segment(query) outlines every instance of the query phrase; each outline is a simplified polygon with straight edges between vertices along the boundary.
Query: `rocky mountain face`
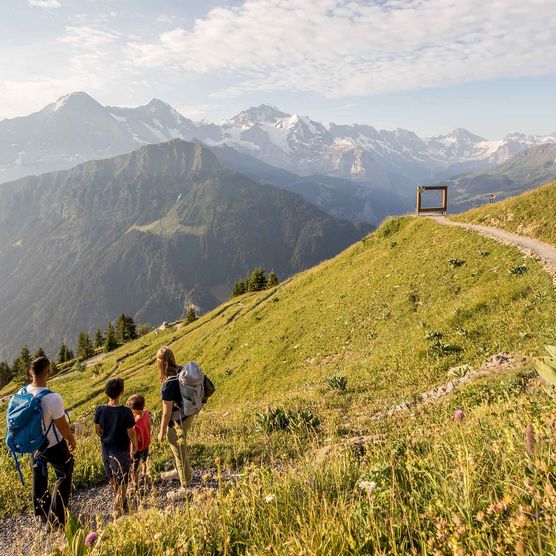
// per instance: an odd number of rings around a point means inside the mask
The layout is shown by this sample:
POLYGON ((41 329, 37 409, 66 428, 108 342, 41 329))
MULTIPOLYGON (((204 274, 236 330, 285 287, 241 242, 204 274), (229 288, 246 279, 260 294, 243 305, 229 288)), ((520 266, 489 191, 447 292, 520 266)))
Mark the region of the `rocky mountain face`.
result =
POLYGON ((198 144, 174 140, 108 159, 83 163, 71 169, 3 184, 0 199, 0 357, 13 356, 22 344, 42 345, 51 351, 63 340, 74 342, 78 330, 93 330, 124 311, 140 321, 155 323, 180 317, 190 302, 207 311, 229 296, 232 283, 258 265, 275 270, 281 279, 329 258, 370 231, 370 226, 359 226, 332 218, 290 191, 260 185, 238 173, 224 168, 212 152, 198 144))
POLYGON ((367 125, 343 125, 316 122, 305 116, 286 114, 271 106, 262 105, 243 112, 231 119, 219 123, 220 135, 203 138, 202 127, 197 130, 198 137, 210 145, 228 145, 272 165, 300 174, 324 174, 360 182, 372 187, 393 188, 402 191, 406 188, 412 189, 418 183, 459 174, 466 171, 488 168, 505 161, 517 153, 536 145, 556 143, 556 133, 548 136, 529 136, 515 132, 498 141, 489 141, 464 129, 457 129, 447 135, 423 138, 408 130, 398 129, 393 131, 379 130, 367 125))
POLYGON ((449 203, 452 211, 460 211, 487 204, 490 199, 490 195, 495 195, 497 201, 556 180, 556 144, 542 144, 530 148, 515 155, 505 162, 487 171, 468 174, 443 182, 449 186, 449 203))
POLYGON ((248 154, 240 152, 226 145, 209 148, 225 167, 235 170, 262 184, 268 184, 297 193, 314 205, 335 217, 358 222, 366 222, 376 226, 387 216, 402 213, 412 209, 413 197, 405 197, 395 190, 378 188, 370 188, 360 183, 351 180, 318 174, 302 176, 265 163, 248 154))
POLYGON ((146 105, 135 108, 103 107, 88 95, 82 92, 67 95, 37 113, 0 122, 0 182, 53 170, 67 168, 86 160, 104 158, 130 151, 142 145, 166 141, 177 138, 201 141, 209 146, 229 146, 262 162, 302 176, 318 174, 356 181, 370 188, 393 189, 402 192, 412 190, 417 183, 428 182, 480 169, 487 169, 532 146, 556 142, 556 134, 545 136, 529 136, 515 132, 498 141, 488 141, 463 129, 458 129, 447 135, 423 138, 408 130, 398 129, 393 131, 379 130, 367 125, 341 125, 319 122, 297 114, 288 114, 268 105, 249 108, 231 119, 216 123, 194 122, 184 117, 164 102, 154 99, 146 105))

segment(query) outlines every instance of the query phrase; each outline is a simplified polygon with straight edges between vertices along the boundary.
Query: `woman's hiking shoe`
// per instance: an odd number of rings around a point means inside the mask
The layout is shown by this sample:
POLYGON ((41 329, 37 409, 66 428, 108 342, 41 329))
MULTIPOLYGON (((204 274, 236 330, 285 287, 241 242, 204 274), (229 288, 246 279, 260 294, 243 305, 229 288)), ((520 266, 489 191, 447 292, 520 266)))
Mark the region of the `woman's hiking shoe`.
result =
POLYGON ((177 470, 174 469, 174 470, 163 472, 160 474, 160 478, 165 481, 179 480, 179 476, 177 470))
POLYGON ((177 501, 186 499, 188 495, 188 490, 183 487, 181 487, 176 490, 168 492, 166 495, 169 500, 173 501, 177 501))

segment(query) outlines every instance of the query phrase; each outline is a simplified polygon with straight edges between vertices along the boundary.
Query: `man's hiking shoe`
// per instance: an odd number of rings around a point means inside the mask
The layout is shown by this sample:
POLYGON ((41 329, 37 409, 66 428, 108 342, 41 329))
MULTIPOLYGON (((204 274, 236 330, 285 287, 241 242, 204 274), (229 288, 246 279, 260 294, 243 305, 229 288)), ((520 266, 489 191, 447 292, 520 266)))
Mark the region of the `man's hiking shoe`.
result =
POLYGON ((188 490, 183 487, 181 487, 176 490, 172 491, 171 491, 166 494, 167 498, 171 501, 175 501, 184 500, 186 499, 188 495, 188 490))
POLYGON ((173 469, 175 470, 163 472, 161 473, 160 478, 165 481, 179 480, 179 476, 177 470, 173 469))

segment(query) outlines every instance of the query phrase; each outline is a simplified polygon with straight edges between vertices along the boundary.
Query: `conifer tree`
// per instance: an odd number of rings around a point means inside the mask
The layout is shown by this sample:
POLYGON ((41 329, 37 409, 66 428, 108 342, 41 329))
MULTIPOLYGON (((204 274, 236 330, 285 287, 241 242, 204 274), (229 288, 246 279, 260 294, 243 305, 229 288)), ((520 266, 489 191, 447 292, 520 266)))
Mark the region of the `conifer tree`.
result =
POLYGON ((94 344, 95 348, 100 348, 103 346, 104 342, 104 337, 100 328, 97 328, 95 336, 95 342, 94 344))
POLYGON ((117 319, 116 328, 116 338, 119 344, 123 344, 129 341, 133 340, 137 338, 137 331, 135 323, 132 317, 126 315, 122 313, 117 319))
POLYGON ((127 341, 129 341, 134 340, 138 338, 137 328, 136 324, 134 320, 131 316, 127 316, 127 323, 126 327, 127 333, 127 341))
POLYGON ((108 352, 112 351, 118 347, 118 344, 114 328, 111 322, 109 322, 105 333, 105 339, 103 347, 104 351, 108 352))
POLYGON ((2 388, 10 382, 12 378, 12 371, 9 365, 5 360, 0 363, 0 388, 2 388))
POLYGON ((28 373, 32 360, 31 354, 28 346, 24 345, 22 349, 20 354, 14 362, 12 367, 13 371, 13 377, 18 384, 25 384, 28 380, 28 373))
POLYGON ((262 267, 258 267, 251 273, 248 279, 247 288, 249 292, 253 292, 265 290, 267 286, 267 279, 265 275, 265 271, 262 267))
POLYGON ((232 289, 232 297, 234 297, 245 294, 247 290, 246 283, 242 280, 238 280, 240 281, 236 281, 232 289))
POLYGON ((197 320, 197 318, 198 318, 194 309, 191 305, 186 313, 185 322, 187 324, 189 324, 197 320))
POLYGON ((33 359, 37 359, 37 358, 46 356, 44 349, 41 347, 39 347, 36 351, 34 355, 33 354, 33 359))
POLYGON ((75 358, 74 352, 68 346, 66 349, 66 357, 67 355, 66 361, 70 361, 75 358))
POLYGON ((86 331, 79 332, 77 347, 77 355, 79 359, 84 360, 88 359, 94 355, 94 348, 89 335, 86 331))
POLYGON ((58 364, 60 364, 64 363, 69 360, 68 359, 68 349, 64 342, 62 343, 59 350, 58 355, 58 364))
POLYGON ((274 271, 271 271, 268 277, 267 288, 271 288, 276 287, 279 283, 278 277, 274 271))

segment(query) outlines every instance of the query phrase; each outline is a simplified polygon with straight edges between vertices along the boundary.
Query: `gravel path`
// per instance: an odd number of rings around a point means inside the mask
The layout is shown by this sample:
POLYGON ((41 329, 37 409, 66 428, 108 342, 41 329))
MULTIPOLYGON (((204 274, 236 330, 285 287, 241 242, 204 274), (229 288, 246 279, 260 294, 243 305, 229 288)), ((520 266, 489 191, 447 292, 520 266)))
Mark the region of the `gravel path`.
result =
MULTIPOLYGON (((36 555, 49 554, 54 547, 63 545, 63 538, 61 534, 48 535, 44 526, 32 514, 28 513, 0 520, 0 555, 5 556, 36 555)), ((70 500, 70 509, 86 529, 97 530, 105 525, 111 518, 111 512, 112 494, 110 486, 106 484, 95 488, 75 491, 70 500)), ((184 504, 184 501, 171 501, 165 496, 169 491, 174 490, 180 485, 177 481, 157 481, 150 488, 129 496, 130 512, 138 509, 163 508, 184 504)), ((201 470, 194 471, 190 489, 191 496, 202 495, 208 490, 215 491, 218 487, 218 482, 215 470, 201 470)), ((234 480, 234 476, 227 474, 222 477, 223 481, 234 480)))
POLYGON ((517 247, 526 254, 540 259, 546 271, 552 276, 553 280, 556 285, 556 247, 550 245, 539 240, 509 232, 498 228, 485 226, 453 221, 448 219, 444 216, 428 216, 432 219, 441 224, 463 228, 480 233, 482 235, 493 238, 504 244, 512 245, 517 247))

